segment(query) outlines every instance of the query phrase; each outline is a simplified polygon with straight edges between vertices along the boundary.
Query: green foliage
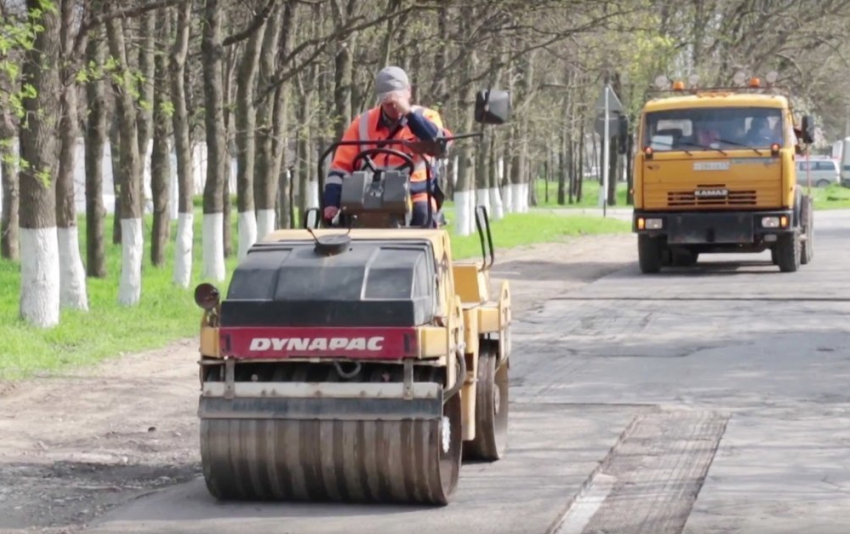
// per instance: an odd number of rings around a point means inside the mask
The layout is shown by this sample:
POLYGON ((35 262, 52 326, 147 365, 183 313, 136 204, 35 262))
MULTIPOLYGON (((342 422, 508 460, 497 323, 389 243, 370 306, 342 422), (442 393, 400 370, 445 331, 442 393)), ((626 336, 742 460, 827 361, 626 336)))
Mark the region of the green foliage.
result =
POLYGON ((160 112, 167 118, 171 118, 175 112, 175 108, 174 104, 170 101, 164 101, 160 103, 160 112))
MULTIPOLYGON (((33 98, 37 95, 35 88, 29 83, 21 83, 21 74, 22 54, 33 48, 37 33, 43 30, 43 26, 38 22, 41 17, 41 9, 31 13, 29 19, 22 19, 10 16, 3 17, 0 21, 0 78, 3 78, 2 100, 18 118, 24 117, 23 100, 33 98)), ((42 1, 43 9, 56 9, 52 2, 42 1)))

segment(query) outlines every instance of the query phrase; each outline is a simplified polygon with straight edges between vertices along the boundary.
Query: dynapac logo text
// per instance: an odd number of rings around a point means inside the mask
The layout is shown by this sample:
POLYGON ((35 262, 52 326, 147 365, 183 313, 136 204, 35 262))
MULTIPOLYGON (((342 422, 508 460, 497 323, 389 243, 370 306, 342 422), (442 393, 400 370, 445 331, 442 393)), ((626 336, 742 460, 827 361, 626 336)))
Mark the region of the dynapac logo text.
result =
POLYGON ((252 338, 249 351, 265 351, 271 349, 277 351, 331 351, 335 350, 356 351, 381 351, 383 346, 384 336, 371 337, 347 338, 342 337, 322 338, 252 338))

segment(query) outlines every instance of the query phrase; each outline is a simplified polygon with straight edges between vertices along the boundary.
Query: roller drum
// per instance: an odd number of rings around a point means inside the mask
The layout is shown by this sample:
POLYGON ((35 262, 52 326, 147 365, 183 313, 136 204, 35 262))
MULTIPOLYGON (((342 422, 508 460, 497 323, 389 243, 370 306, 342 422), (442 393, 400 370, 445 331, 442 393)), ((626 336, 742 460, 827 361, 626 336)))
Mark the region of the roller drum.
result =
MULTIPOLYGON (((443 404, 443 414, 429 419, 371 420, 257 418, 201 419, 201 455, 204 475, 209 492, 220 500, 327 501, 348 502, 447 504, 456 487, 460 468, 462 446, 461 407, 459 394, 454 396, 443 404)), ((206 399, 201 398, 201 410, 206 399)))

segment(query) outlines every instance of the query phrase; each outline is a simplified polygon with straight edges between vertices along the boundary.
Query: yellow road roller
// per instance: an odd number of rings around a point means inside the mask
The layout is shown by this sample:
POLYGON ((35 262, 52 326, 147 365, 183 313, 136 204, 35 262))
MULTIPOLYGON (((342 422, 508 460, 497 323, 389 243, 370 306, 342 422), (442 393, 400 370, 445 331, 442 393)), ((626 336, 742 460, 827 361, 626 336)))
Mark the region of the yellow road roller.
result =
MULTIPOLYGON (((253 246, 234 272, 225 297, 208 282, 195 288, 195 301, 203 310, 200 338, 200 438, 203 473, 209 493, 220 500, 252 500, 447 504, 456 490, 462 459, 496 461, 505 454, 507 442, 511 307, 510 287, 507 281, 492 295, 489 273, 495 259, 489 220, 484 206, 475 211, 483 259, 459 263, 453 260, 449 232, 443 228, 417 228, 408 226, 410 205, 405 170, 371 168, 356 172, 343 186, 343 210, 348 222, 341 227, 320 227, 305 220, 304 228, 275 231, 253 246)), ((476 102, 476 120, 483 124, 503 124, 511 114, 508 92, 481 91, 476 102)))

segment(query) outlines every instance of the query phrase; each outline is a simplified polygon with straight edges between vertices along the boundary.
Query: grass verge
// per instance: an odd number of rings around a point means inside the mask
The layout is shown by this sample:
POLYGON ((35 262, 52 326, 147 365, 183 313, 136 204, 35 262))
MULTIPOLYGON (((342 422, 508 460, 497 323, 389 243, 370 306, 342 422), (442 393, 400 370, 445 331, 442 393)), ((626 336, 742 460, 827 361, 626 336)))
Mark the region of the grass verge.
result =
MULTIPOLYGON (((173 243, 169 243, 166 265, 157 269, 150 264, 150 241, 145 242, 141 304, 133 307, 123 307, 117 303, 118 283, 121 266, 121 247, 111 243, 112 218, 108 217, 106 223, 107 244, 106 249, 108 273, 106 279, 87 279, 90 312, 62 311, 60 324, 56 328, 43 330, 29 326, 19 319, 19 295, 20 279, 19 264, 0 259, 0 338, 3 342, 0 352, 0 380, 19 379, 43 373, 54 373, 63 369, 92 364, 109 357, 162 347, 173 341, 196 335, 200 318, 199 311, 193 302, 192 289, 201 278, 202 244, 202 214, 196 209, 194 236, 193 284, 189 289, 183 290, 172 285, 173 243)), ((501 220, 492 222, 493 239, 497 250, 523 245, 557 240, 570 236, 628 231, 628 223, 595 217, 532 213, 509 215, 501 220)), ((476 257, 481 253, 478 235, 453 236, 453 253, 457 259, 476 257)), ((227 260, 228 279, 219 287, 226 288, 236 263, 235 256, 227 260)), ((79 234, 81 250, 85 251, 85 220, 80 220, 79 234)), ((149 240, 151 220, 149 216, 146 220, 146 240, 149 240)), ((232 223, 234 240, 238 234, 234 215, 232 223)), ((447 216, 451 222, 455 218, 450 207, 447 216)), ((176 222, 172 227, 172 237, 176 232, 176 222)))
POLYGON ((832 185, 825 188, 818 188, 812 187, 812 194, 814 201, 815 209, 821 210, 838 209, 846 209, 850 208, 850 189, 839 185, 832 185))
MULTIPOLYGON (((547 183, 543 180, 537 180, 536 189, 538 203, 537 207, 567 209, 598 208, 599 189, 597 181, 586 181, 584 185, 584 194, 580 202, 576 202, 572 204, 561 205, 557 204, 557 182, 548 183, 548 200, 547 196, 547 183)), ((811 187, 816 209, 820 210, 839 209, 850 209, 850 188, 836 184, 825 188, 811 187)), ((614 207, 632 209, 627 203, 627 185, 619 182, 617 192, 617 201, 614 207)), ((808 188, 803 187, 804 192, 808 188)))
MULTIPOLYGON (((600 187, 599 182, 587 177, 582 185, 582 197, 579 202, 574 198, 572 204, 567 203, 563 205, 558 204, 558 183, 554 181, 548 183, 544 180, 540 179, 536 180, 535 185, 535 192, 537 196, 537 207, 550 208, 573 209, 592 209, 600 207, 599 203, 600 187)), ((616 204, 609 207, 618 208, 632 208, 627 203, 628 185, 622 181, 617 184, 616 204)))

